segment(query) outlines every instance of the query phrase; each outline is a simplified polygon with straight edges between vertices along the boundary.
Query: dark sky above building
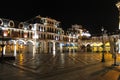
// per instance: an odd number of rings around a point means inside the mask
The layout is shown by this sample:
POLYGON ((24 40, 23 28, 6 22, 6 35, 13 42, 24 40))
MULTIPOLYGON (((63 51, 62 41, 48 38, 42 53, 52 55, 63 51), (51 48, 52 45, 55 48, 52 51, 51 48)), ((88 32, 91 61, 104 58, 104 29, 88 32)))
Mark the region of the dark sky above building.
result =
POLYGON ((11 2, 11 1, 2 2, 2 6, 0 8, 0 17, 2 18, 6 18, 15 20, 20 21, 25 21, 34 17, 38 15, 40 15, 44 17, 49 17, 57 20, 61 22, 62 28, 66 30, 66 29, 71 27, 72 25, 76 24, 81 25, 88 30, 92 34, 101 34, 101 31, 102 25, 108 33, 112 33, 112 32, 117 30, 118 28, 118 10, 116 6, 114 5, 116 4, 118 0, 76 0, 58 0, 54 1, 50 0, 37 1, 33 0, 28 0, 27 2, 20 0, 21 1, 15 0, 17 1, 11 2), (7 2, 7 4, 5 3, 7 2))

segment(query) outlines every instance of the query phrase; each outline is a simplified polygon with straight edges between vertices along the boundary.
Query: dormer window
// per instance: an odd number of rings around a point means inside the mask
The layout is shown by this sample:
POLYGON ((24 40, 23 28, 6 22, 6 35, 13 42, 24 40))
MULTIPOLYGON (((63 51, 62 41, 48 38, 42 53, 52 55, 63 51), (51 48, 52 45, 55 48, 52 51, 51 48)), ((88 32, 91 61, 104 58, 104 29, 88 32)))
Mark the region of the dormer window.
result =
POLYGON ((14 26, 13 22, 10 22, 9 24, 12 28, 14 26))
POLYGON ((22 29, 23 28, 23 24, 20 24, 19 28, 22 29))
POLYGON ((32 28, 32 26, 30 24, 29 27, 30 31, 32 28))
POLYGON ((1 26, 3 22, 1 21, 3 20, 0 20, 0 24, 1 26))

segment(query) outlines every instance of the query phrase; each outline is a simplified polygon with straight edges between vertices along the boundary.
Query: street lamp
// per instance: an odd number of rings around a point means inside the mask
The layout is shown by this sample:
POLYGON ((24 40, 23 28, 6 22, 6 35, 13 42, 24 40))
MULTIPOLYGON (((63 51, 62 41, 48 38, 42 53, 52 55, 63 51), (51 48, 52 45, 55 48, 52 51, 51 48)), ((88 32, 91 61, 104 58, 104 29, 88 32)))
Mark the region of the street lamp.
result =
POLYGON ((105 48, 104 43, 104 36, 103 38, 104 34, 104 29, 103 26, 101 30, 102 32, 102 41, 103 45, 102 46, 103 50, 102 53, 102 57, 101 62, 105 62, 104 53, 104 46, 105 48))

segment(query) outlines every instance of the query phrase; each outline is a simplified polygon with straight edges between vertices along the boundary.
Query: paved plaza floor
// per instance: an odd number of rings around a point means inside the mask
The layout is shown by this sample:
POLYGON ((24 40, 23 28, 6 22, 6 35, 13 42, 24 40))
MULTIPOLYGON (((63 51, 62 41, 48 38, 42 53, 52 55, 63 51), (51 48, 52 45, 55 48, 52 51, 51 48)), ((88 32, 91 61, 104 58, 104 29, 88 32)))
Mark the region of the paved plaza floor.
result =
POLYGON ((114 62, 111 54, 110 53, 106 53, 105 56, 105 62, 101 62, 102 56, 102 54, 100 53, 60 53, 56 54, 36 54, 36 56, 34 58, 28 57, 21 58, 17 57, 15 61, 5 61, 5 63, 0 63, 0 72, 1 70, 0 76, 0 80, 16 80, 17 77, 17 80, 120 80, 120 56, 118 53, 117 56, 117 62, 118 66, 114 66, 112 65, 114 62))

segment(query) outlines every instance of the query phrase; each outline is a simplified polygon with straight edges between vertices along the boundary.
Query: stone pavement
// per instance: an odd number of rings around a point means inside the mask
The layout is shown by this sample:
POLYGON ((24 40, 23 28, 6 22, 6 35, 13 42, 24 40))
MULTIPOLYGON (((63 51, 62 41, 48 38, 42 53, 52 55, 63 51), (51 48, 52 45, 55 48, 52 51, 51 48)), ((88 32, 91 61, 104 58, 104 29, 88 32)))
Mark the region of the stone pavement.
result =
POLYGON ((42 74, 51 72, 52 71, 59 71, 73 68, 80 67, 84 67, 88 65, 99 63, 101 60, 101 54, 83 54, 73 53, 75 54, 70 53, 70 54, 65 53, 63 54, 59 54, 55 55, 49 54, 45 54, 35 55, 37 56, 33 59, 32 57, 32 59, 26 58, 22 60, 20 59, 18 59, 14 62, 8 63, 15 65, 13 66, 17 66, 23 69, 31 70, 32 71, 38 73, 42 73, 42 74))
MULTIPOLYGON (((111 54, 105 54, 105 58, 106 62, 102 63, 101 60, 101 54, 92 54, 88 53, 82 54, 75 53, 77 54, 62 54, 54 55, 54 56, 50 54, 37 55, 36 58, 32 59, 26 59, 22 61, 18 60, 17 60, 14 62, 7 62, 5 63, 10 64, 9 67, 16 68, 23 72, 23 73, 27 75, 25 77, 29 78, 28 77, 32 78, 29 80, 36 80, 36 78, 40 80, 119 80, 120 70, 120 66, 112 66, 113 62, 114 64, 111 54), (28 74, 32 74, 33 77, 29 76, 28 74)), ((117 55, 117 64, 120 64, 120 55, 117 55)), ((5 80, 4 78, 0 80, 5 80)), ((17 77, 16 75, 13 77, 17 77)), ((14 72, 13 76, 15 74, 14 72)), ((22 78, 21 80, 23 80, 22 78)), ((9 73, 9 70, 8 71, 9 73)))

